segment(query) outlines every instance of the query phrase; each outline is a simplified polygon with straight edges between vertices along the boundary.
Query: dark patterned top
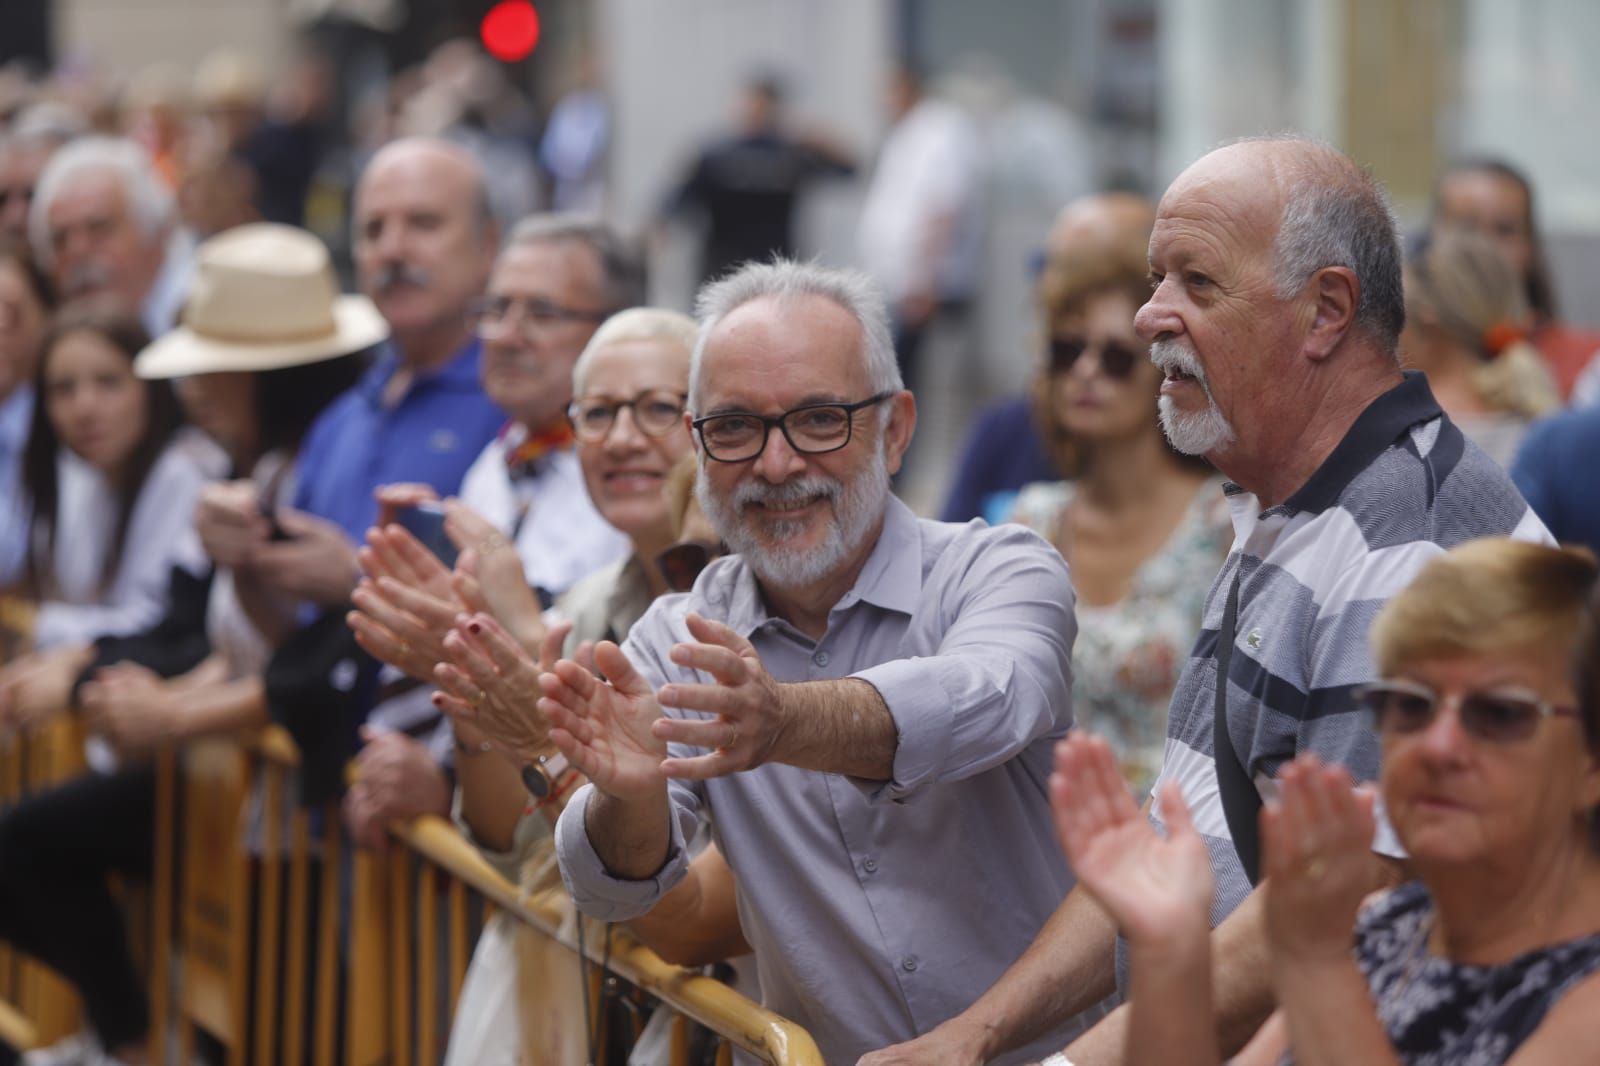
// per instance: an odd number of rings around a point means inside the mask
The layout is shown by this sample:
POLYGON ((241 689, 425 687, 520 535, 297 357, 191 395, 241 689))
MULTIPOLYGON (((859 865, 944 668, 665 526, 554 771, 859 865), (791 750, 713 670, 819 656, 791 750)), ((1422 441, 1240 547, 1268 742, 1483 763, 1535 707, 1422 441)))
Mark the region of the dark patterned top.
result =
POLYGON ((1356 926, 1357 963, 1368 979, 1380 1021, 1402 1061, 1410 1066, 1485 1066, 1504 1063, 1533 1032, 1564 993, 1600 969, 1600 933, 1532 951, 1497 966, 1461 965, 1428 953, 1428 940, 1435 921, 1432 899, 1420 882, 1411 882, 1379 898, 1363 912, 1356 926))

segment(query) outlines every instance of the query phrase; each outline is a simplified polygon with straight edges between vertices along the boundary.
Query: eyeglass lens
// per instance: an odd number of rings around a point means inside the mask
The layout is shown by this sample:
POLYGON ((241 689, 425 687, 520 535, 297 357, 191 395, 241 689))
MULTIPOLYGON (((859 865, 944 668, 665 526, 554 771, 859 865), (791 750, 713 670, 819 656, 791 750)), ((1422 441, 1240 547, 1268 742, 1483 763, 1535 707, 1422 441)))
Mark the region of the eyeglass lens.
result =
MULTIPOLYGON (((1459 701, 1458 712, 1462 728, 1475 738, 1494 743, 1503 743, 1524 739, 1532 734, 1542 716, 1539 706, 1534 700, 1506 694, 1469 693, 1459 701)), ((1380 733, 1403 734, 1420 732, 1431 726, 1443 702, 1436 694, 1406 688, 1374 686, 1364 693, 1362 698, 1373 717, 1375 726, 1380 733)))
MULTIPOLYGON (((1117 340, 1109 340, 1098 345, 1098 356, 1101 370, 1109 379, 1122 380, 1130 377, 1141 354, 1117 340)), ((1057 336, 1050 341, 1051 372, 1059 374, 1069 371, 1083 354, 1091 348, 1089 341, 1084 337, 1057 336)))

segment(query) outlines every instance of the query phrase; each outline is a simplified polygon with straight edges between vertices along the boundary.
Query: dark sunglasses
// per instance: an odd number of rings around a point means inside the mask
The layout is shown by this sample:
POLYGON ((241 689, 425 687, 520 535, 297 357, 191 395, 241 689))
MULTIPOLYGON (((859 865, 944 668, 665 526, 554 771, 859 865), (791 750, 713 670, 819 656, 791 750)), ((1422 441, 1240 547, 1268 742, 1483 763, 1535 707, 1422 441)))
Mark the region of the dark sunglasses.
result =
POLYGON ((1430 728, 1442 707, 1455 703, 1462 729, 1474 738, 1493 744, 1505 744, 1524 740, 1532 735, 1543 719, 1553 716, 1578 718, 1579 709, 1552 705, 1528 692, 1517 690, 1470 692, 1446 698, 1424 685, 1392 678, 1357 688, 1355 695, 1371 717, 1376 731, 1386 735, 1414 734, 1430 728))
POLYGON ((1082 336, 1054 336, 1049 343, 1050 368, 1053 375, 1069 372, 1083 354, 1092 348, 1097 350, 1100 369, 1109 378, 1115 380, 1125 380, 1131 376, 1138 361, 1148 354, 1130 347, 1116 340, 1109 340, 1094 346, 1082 336))
POLYGON ((697 578, 710 562, 728 552, 724 544, 712 545, 695 541, 683 541, 668 547, 657 556, 657 565, 669 589, 674 592, 687 592, 692 588, 697 578))

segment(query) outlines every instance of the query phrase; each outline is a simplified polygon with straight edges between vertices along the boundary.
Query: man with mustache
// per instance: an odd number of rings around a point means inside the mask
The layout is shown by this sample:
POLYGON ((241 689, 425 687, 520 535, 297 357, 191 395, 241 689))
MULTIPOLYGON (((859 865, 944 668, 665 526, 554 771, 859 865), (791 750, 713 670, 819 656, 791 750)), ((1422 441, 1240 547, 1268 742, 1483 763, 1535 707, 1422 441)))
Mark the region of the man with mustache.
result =
MULTIPOLYGON (((1044 787, 1051 746, 1071 725, 1072 590, 1060 554, 1028 530, 920 521, 889 489, 915 429, 916 404, 899 377, 882 297, 862 275, 784 261, 750 265, 703 290, 698 304, 702 330, 691 368, 689 406, 699 464, 696 499, 735 555, 710 564, 687 595, 659 598, 621 647, 602 642, 594 655, 605 681, 567 660, 540 679, 556 745, 593 783, 574 797, 557 826, 557 853, 577 906, 593 916, 620 921, 651 911, 676 884, 687 886, 669 905, 691 927, 710 904, 687 871, 685 843, 704 814, 736 877, 739 926, 755 950, 765 1004, 808 1028, 828 1062, 848 1062, 869 1049, 925 1031, 964 1008, 1017 957, 1071 883, 1051 836, 1044 787)), ((1074 1031, 1064 1024, 1035 1044, 1034 1056, 1074 1031)))
POLYGON ((296 464, 293 504, 264 519, 259 504, 282 487, 236 483, 216 485, 203 496, 196 521, 206 542, 235 545, 234 576, 242 603, 279 640, 266 680, 268 700, 309 756, 307 798, 320 798, 342 787, 342 766, 359 745, 355 728, 363 719, 386 729, 361 748, 356 831, 369 843, 378 842, 385 821, 418 813, 447 811, 450 788, 440 761, 450 739, 423 692, 384 702, 371 666, 364 669, 342 621, 360 575, 356 549, 378 517, 377 488, 397 481, 416 482, 441 495, 452 493, 506 419, 480 384, 481 346, 469 319, 498 249, 498 234, 485 199, 482 169, 469 153, 441 139, 411 138, 390 143, 375 155, 358 181, 353 208, 353 244, 359 283, 389 324, 391 336, 359 383, 328 406, 309 432, 296 464), (409 734, 443 740, 437 752, 409 734))
POLYGON ((106 302, 138 316, 151 336, 160 336, 174 325, 190 269, 188 245, 175 235, 173 198, 147 154, 132 140, 99 136, 79 138, 56 152, 39 177, 27 218, 34 256, 48 272, 62 305, 92 301, 106 302))
MULTIPOLYGON (((1160 203, 1149 251, 1154 292, 1134 322, 1166 376, 1159 400, 1160 422, 1176 449, 1208 457, 1226 476, 1237 540, 1207 599, 1202 631, 1173 693, 1161 780, 1179 784, 1210 855, 1217 891, 1212 917, 1217 1036, 1224 1057, 1237 1052, 1272 1010, 1255 837, 1260 804, 1276 795, 1277 770, 1305 751, 1347 767, 1358 781, 1376 777, 1379 747, 1352 694, 1377 674, 1366 643, 1369 621, 1427 560, 1466 540, 1496 535, 1548 541, 1550 536, 1499 467, 1466 439, 1435 402, 1422 375, 1400 371, 1397 346, 1404 319, 1399 245, 1392 213, 1381 187, 1349 157, 1316 142, 1292 137, 1242 141, 1204 156, 1176 179, 1160 203)), ((1139 957, 1087 892, 1073 891, 1026 954, 972 1009, 918 1041, 868 1056, 862 1066, 983 1063, 1113 992, 1139 957)), ((1119 1063, 1126 1049, 1126 1011, 1120 1008, 1044 1066, 1119 1063)), ((1380 818, 1372 889, 1400 877, 1398 842, 1380 818)), ((1161 826, 1159 802, 1148 813, 1161 826)))

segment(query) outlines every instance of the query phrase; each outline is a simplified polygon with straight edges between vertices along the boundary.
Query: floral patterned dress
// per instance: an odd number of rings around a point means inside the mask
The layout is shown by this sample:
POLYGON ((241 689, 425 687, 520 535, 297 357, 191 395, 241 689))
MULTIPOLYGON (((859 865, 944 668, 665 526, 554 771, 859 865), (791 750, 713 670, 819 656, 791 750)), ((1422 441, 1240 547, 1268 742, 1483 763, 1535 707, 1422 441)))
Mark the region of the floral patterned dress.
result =
POLYGON ((1356 959, 1371 989, 1379 1020, 1402 1062, 1410 1066, 1498 1066, 1508 1060, 1534 1031, 1563 994, 1600 970, 1600 933, 1533 950, 1498 966, 1463 965, 1432 954, 1427 947, 1434 920, 1433 901, 1421 882, 1411 882, 1379 897, 1364 909, 1356 925, 1356 959))
MULTIPOLYGON (((1124 599, 1114 605, 1077 606, 1078 633, 1073 655, 1075 723, 1078 727, 1105 738, 1119 758, 1125 775, 1141 798, 1147 794, 1161 766, 1165 744, 1168 707, 1173 687, 1199 632, 1205 597, 1225 559, 1234 535, 1220 477, 1203 482, 1165 545, 1139 568, 1124 599)), ((1029 484, 1020 492, 1012 518, 1054 543, 1076 488, 1070 481, 1029 484)))

